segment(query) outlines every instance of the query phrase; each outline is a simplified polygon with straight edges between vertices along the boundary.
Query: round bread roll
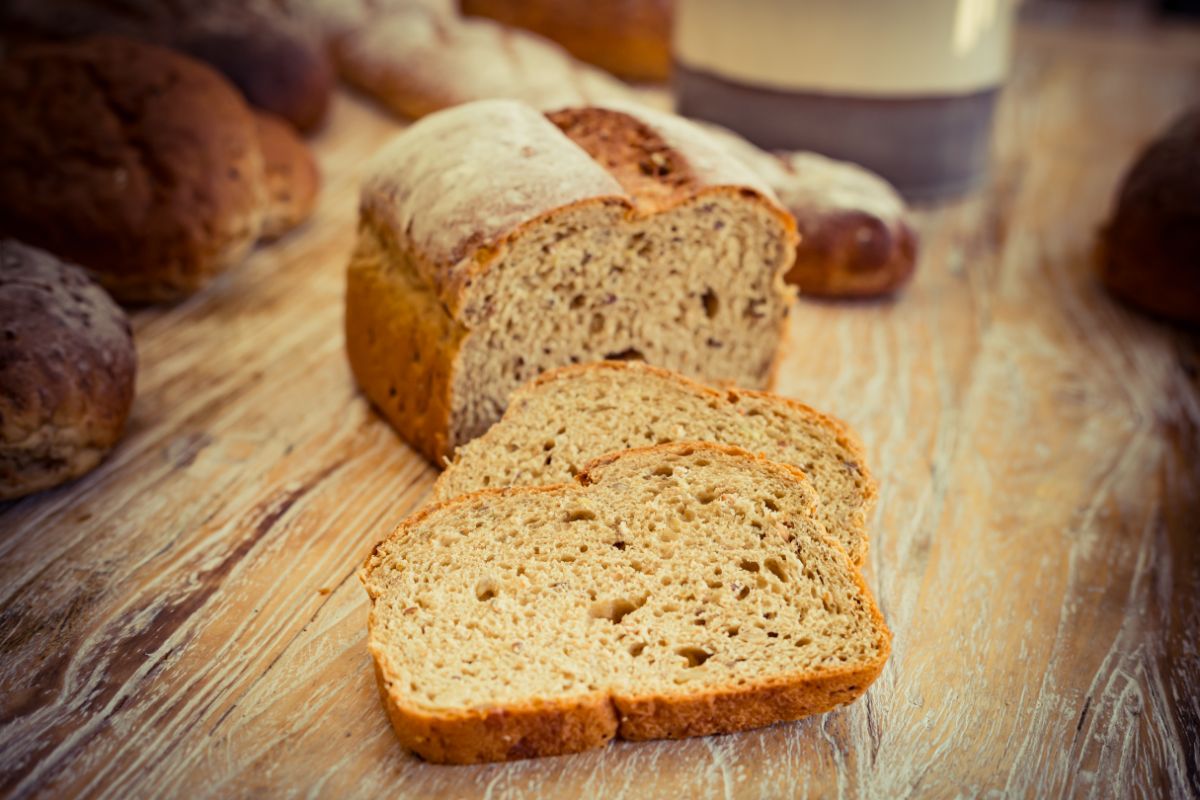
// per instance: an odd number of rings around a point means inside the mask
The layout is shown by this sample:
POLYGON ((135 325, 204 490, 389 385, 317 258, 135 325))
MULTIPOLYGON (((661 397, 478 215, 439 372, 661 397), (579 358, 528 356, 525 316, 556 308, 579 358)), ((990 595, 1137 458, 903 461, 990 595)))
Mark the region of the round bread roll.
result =
POLYGON ((894 293, 912 277, 917 262, 918 237, 907 221, 906 205, 894 188, 879 176, 848 162, 837 161, 812 153, 779 153, 788 175, 773 186, 781 202, 794 215, 801 238, 795 261, 785 280, 798 286, 802 295, 836 298, 866 298, 894 293))
POLYGON ((0 240, 0 500, 12 499, 62 483, 92 470, 118 441, 135 396, 136 355, 129 322, 120 308, 81 269, 64 263, 49 254, 10 240, 0 240))
POLYGON ((264 162, 265 178, 268 196, 268 205, 260 236, 261 240, 273 240, 301 224, 311 215, 319 192, 320 178, 317 163, 311 151, 286 122, 280 118, 264 112, 257 112, 255 116, 264 162))
POLYGON ((460 0, 463 14, 489 17, 502 23, 530 30, 557 42, 576 57, 600 67, 620 77, 636 81, 664 81, 670 76, 670 43, 672 0, 608 0, 602 3, 591 0, 460 0))
POLYGON ((1100 278, 1110 292, 1133 306, 1162 318, 1194 325, 1200 324, 1200 107, 1184 115, 1142 153, 1125 177, 1112 218, 1100 236, 1100 278))
POLYGON ((15 236, 87 268, 119 301, 133 303, 171 300, 187 295, 244 257, 259 235, 267 200, 255 118, 234 87, 208 66, 164 48, 115 38, 98 37, 69 43, 30 45, 13 50, 0 66, 0 117, 7 121, 0 148, 0 234, 15 236))
POLYGON ((234 83, 252 105, 283 117, 300 130, 313 130, 325 119, 334 84, 333 69, 326 51, 314 35, 267 0, 96 0, 8 0, 0 5, 0 27, 9 38, 71 38, 101 34, 121 36, 177 49, 212 65, 234 83))

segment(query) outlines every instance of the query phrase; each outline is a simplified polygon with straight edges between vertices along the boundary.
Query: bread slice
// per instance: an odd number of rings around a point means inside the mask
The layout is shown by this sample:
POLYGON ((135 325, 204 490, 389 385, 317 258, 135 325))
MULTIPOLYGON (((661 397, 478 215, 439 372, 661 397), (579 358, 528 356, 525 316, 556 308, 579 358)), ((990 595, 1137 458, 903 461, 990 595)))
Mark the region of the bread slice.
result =
POLYGON ((572 484, 482 491, 427 508, 401 524, 369 557, 360 575, 371 598, 368 639, 383 700, 401 742, 431 762, 469 763, 559 754, 599 746, 611 739, 677 738, 735 731, 827 711, 856 699, 879 674, 890 651, 890 633, 860 576, 817 519, 818 496, 800 471, 733 448, 709 443, 676 443, 614 454, 590 463, 572 484))
POLYGON ((481 437, 459 448, 455 457, 435 485, 435 497, 440 500, 486 488, 568 482, 588 460, 616 450, 682 440, 702 440, 734 445, 804 470, 822 497, 821 522, 858 565, 864 559, 867 545, 866 522, 876 496, 876 487, 866 465, 863 449, 854 433, 843 423, 798 402, 771 394, 735 389, 718 392, 675 373, 634 362, 603 362, 551 370, 514 393, 504 417, 481 437))
POLYGON ((791 295, 781 277, 795 257, 794 222, 753 174, 687 121, 649 110, 568 109, 545 116, 518 102, 493 100, 463 105, 426 117, 405 130, 377 157, 363 185, 359 240, 347 271, 346 340, 350 365, 362 390, 408 442, 437 463, 498 420, 513 389, 549 368, 613 357, 635 357, 705 379, 765 389, 772 380, 791 295))

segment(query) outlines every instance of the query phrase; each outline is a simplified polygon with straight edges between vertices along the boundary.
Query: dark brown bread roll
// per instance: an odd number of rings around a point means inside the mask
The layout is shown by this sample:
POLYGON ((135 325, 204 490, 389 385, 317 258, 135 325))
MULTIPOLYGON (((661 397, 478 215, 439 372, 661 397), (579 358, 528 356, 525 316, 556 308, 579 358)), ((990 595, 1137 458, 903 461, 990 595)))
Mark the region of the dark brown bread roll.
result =
POLYGON ((316 128, 325 118, 333 87, 333 70, 323 46, 306 29, 265 0, 10 0, 0 4, 0 27, 9 38, 69 38, 101 34, 122 36, 177 49, 212 65, 238 87, 252 105, 280 116, 304 132, 316 128))
POLYGON ((528 29, 557 42, 575 56, 624 78, 639 81, 664 81, 670 72, 670 39, 672 4, 669 0, 609 0, 603 3, 592 0, 461 0, 462 13, 489 17, 505 24, 528 29))
POLYGON ((135 395, 136 355, 129 322, 120 308, 81 269, 64 263, 49 254, 10 240, 0 240, 0 500, 7 500, 50 487, 79 476, 95 467, 119 439, 135 395))
POLYGON ((319 192, 320 178, 318 167, 312 152, 284 120, 264 112, 257 112, 255 116, 260 144, 263 155, 268 204, 260 235, 261 240, 276 239, 304 222, 311 215, 319 192))
POLYGON ((0 115, 8 129, 0 140, 0 235, 13 235, 85 267, 121 302, 149 302, 174 299, 192 292, 245 255, 259 235, 266 203, 263 164, 254 116, 235 89, 209 66, 164 48, 108 37, 98 37, 69 43, 33 45, 16 49, 0 66, 0 115))
POLYGON ((1141 154, 1126 176, 1119 193, 1114 215, 1100 236, 1100 278, 1110 292, 1139 309, 1170 320, 1200 325, 1200 107, 1185 114, 1141 154))

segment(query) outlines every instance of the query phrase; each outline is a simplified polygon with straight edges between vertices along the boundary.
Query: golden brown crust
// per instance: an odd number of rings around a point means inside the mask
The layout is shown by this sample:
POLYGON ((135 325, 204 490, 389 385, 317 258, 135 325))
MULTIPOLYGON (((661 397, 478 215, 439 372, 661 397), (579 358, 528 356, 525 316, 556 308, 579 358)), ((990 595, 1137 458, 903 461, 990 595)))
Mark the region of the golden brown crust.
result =
POLYGON ((162 48, 113 38, 100 37, 64 44, 28 46, 11 53, 0 68, 0 116, 6 120, 6 134, 0 140, 0 232, 16 236, 88 268, 120 301, 150 302, 177 298, 197 289, 217 273, 241 259, 257 238, 265 204, 261 154, 253 117, 235 89, 209 67, 162 48))
POLYGON ((452 320, 434 296, 402 268, 408 255, 382 242, 369 218, 361 223, 358 245, 347 272, 345 332, 348 358, 357 382, 370 401, 409 443, 439 466, 454 448, 449 438, 452 369, 467 331, 452 320))
POLYGON ((118 441, 133 401, 136 371, 136 355, 128 319, 112 300, 78 268, 61 262, 49 254, 9 240, 0 240, 0 501, 54 486, 91 470, 118 441))
POLYGON ((618 725, 616 713, 608 696, 602 693, 560 704, 550 703, 527 706, 474 709, 453 717, 431 715, 405 705, 389 690, 384 668, 380 666, 381 652, 374 650, 377 686, 394 730, 403 745, 427 760, 436 763, 468 764, 522 759, 578 752, 603 745, 615 737, 618 725))
POLYGON ((320 175, 314 155, 304 142, 283 119, 265 112, 255 112, 255 118, 258 136, 264 159, 264 176, 268 198, 268 204, 260 235, 261 240, 276 239, 306 221, 313 211, 320 188, 320 175))
POLYGON ((787 282, 798 286, 802 295, 836 298, 868 298, 894 293, 910 280, 916 268, 917 240, 915 232, 904 220, 891 222, 864 211, 847 210, 821 215, 805 214, 802 210, 794 209, 801 238, 795 261, 786 274, 787 282))
POLYGON ((577 57, 624 78, 637 81, 665 81, 670 73, 670 31, 672 3, 668 0, 609 0, 603 3, 577 0, 461 0, 462 13, 489 17, 505 24, 525 28, 557 42, 577 57))
MULTIPOLYGON (((575 700, 474 709, 453 715, 430 714, 406 704, 393 688, 392 670, 384 650, 371 646, 380 694, 392 724, 402 743, 429 761, 440 763, 476 763, 563 754, 600 746, 616 736, 631 740, 684 737, 733 732, 799 718, 843 706, 862 695, 883 669, 890 654, 892 635, 861 575, 852 566, 846 553, 832 537, 824 535, 825 542, 841 555, 859 591, 859 597, 880 634, 877 658, 858 667, 824 669, 796 679, 769 679, 754 685, 722 687, 702 695, 635 695, 620 697, 598 694, 575 700)), ((587 463, 575 480, 582 487, 601 481, 604 468, 623 458, 652 454, 687 455, 700 450, 740 457, 793 480, 808 481, 801 469, 778 463, 734 446, 703 442, 675 442, 609 454, 587 463)), ((489 489, 431 504, 404 520, 384 541, 402 538, 427 517, 446 508, 471 504, 490 497, 558 492, 571 484, 489 489)), ((366 560, 358 575, 375 603, 367 575, 380 563, 380 542, 366 560)), ((377 624, 373 608, 369 620, 369 634, 377 624)))

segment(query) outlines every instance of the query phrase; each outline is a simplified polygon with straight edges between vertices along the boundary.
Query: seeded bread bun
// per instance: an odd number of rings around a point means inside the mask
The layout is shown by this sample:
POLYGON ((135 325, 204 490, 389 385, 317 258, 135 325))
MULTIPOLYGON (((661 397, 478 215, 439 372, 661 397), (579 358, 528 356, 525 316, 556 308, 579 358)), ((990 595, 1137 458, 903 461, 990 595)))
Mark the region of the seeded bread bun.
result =
POLYGON ((254 117, 235 88, 208 66, 164 48, 110 37, 19 47, 0 64, 0 115, 7 127, 0 146, 0 233, 18 237, 88 269, 120 302, 172 301, 197 289, 221 271, 241 260, 259 236, 266 204, 262 157, 254 117))
POLYGON ((1100 278, 1108 290, 1131 305, 1165 319, 1200 326, 1200 107, 1185 114, 1142 153, 1127 175, 1120 190, 1113 216, 1100 237, 1100 278))
POLYGON ((0 501, 45 489, 79 476, 94 468, 118 440, 135 395, 136 355, 129 322, 120 308, 79 268, 64 263, 49 254, 10 240, 0 240, 0 501))

